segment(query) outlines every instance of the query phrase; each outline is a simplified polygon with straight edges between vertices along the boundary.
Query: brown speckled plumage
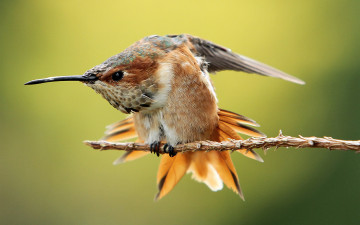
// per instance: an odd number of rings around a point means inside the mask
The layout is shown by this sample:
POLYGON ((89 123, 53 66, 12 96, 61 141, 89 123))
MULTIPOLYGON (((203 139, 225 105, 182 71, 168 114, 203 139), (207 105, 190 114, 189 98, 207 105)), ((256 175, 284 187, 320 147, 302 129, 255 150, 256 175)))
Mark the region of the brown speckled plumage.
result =
MULTIPOLYGON (((160 142, 166 143, 164 148, 169 154, 163 155, 161 161, 157 177, 159 192, 155 199, 160 199, 172 190, 175 185, 187 171, 192 173, 195 180, 205 183, 211 190, 216 191, 222 189, 223 183, 243 198, 235 168, 228 152, 201 152, 179 153, 175 156, 171 149, 177 144, 203 140, 222 141, 229 138, 236 139, 241 139, 237 132, 253 136, 260 136, 264 134, 246 125, 258 126, 256 122, 243 116, 227 111, 218 109, 216 95, 208 73, 224 70, 234 70, 281 78, 295 83, 304 84, 301 80, 271 67, 246 57, 234 53, 229 49, 191 35, 183 34, 182 35, 150 36, 142 39, 121 52, 89 70, 83 76, 53 77, 31 81, 26 84, 35 84, 56 81, 81 81, 101 95, 114 107, 124 113, 133 113, 133 117, 127 119, 110 127, 104 140, 118 141, 130 138, 138 137, 138 142, 144 142, 150 144, 151 148, 159 153, 157 148, 160 142)), ((116 163, 132 160, 147 154, 145 153, 129 152, 122 156, 116 163)), ((259 161, 263 161, 255 152, 238 149, 239 153, 259 161)))

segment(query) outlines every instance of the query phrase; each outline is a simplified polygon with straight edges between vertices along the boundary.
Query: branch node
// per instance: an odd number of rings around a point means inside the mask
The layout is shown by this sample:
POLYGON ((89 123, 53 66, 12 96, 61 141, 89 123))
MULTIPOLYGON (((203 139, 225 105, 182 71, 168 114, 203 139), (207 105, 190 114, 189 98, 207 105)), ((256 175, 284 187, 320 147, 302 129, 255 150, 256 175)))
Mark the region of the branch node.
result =
POLYGON ((282 131, 283 130, 279 130, 278 138, 279 137, 281 137, 279 138, 284 137, 282 131))
POLYGON ((308 140, 308 144, 311 146, 314 146, 314 142, 312 140, 308 140))

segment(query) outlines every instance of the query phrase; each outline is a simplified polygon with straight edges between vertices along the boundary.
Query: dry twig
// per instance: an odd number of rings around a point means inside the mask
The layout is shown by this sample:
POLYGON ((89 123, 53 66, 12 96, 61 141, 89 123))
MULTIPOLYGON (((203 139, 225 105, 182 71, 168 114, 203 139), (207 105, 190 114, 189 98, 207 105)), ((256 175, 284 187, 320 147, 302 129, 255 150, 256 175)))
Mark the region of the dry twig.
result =
MULTIPOLYGON (((209 151, 214 150, 221 151, 243 149, 248 149, 261 148, 266 150, 272 147, 284 147, 307 148, 322 148, 332 150, 352 150, 359 154, 360 150, 360 140, 354 141, 340 140, 329 137, 320 138, 316 137, 306 137, 298 136, 300 137, 283 136, 280 130, 280 134, 276 137, 272 138, 259 137, 261 138, 250 138, 246 140, 232 140, 220 142, 206 141, 201 141, 178 145, 174 147, 175 152, 198 151, 209 151)), ((85 141, 84 143, 95 149, 104 150, 120 150, 131 151, 135 150, 140 151, 150 151, 149 145, 140 143, 118 143, 102 141, 85 141)), ((159 153, 164 153, 162 147, 159 153)))

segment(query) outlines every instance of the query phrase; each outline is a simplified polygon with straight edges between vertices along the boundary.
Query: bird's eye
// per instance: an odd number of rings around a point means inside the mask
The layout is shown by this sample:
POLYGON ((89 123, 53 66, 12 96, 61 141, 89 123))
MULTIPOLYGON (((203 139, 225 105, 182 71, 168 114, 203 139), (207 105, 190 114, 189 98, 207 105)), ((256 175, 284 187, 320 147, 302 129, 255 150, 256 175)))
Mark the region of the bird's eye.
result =
POLYGON ((123 78, 124 74, 124 72, 122 71, 119 71, 115 72, 112 76, 112 80, 117 81, 121 80, 123 78))

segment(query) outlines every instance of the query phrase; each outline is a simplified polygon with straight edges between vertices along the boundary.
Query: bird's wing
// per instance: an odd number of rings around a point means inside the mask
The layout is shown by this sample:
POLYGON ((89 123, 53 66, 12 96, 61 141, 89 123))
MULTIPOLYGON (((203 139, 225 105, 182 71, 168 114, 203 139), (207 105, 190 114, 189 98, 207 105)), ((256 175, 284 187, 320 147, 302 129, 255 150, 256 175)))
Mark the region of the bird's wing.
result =
POLYGON ((229 49, 200 38, 189 35, 186 35, 190 43, 190 48, 196 55, 204 57, 207 62, 209 63, 208 68, 208 72, 214 72, 224 70, 229 70, 240 71, 279 78, 292 82, 300 84, 305 84, 305 82, 293 76, 287 74, 281 71, 257 61, 247 57, 237 54, 233 52, 229 49))

